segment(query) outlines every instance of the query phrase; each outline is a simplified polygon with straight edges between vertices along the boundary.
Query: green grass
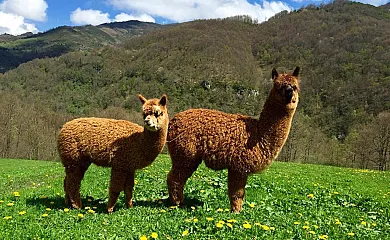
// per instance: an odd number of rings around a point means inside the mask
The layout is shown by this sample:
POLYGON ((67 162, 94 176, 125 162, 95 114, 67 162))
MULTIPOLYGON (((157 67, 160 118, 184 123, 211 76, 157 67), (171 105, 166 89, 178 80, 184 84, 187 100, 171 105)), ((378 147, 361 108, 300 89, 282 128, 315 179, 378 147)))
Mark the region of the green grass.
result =
POLYGON ((230 213, 227 195, 227 171, 211 171, 202 164, 188 182, 185 189, 186 207, 182 208, 170 207, 167 197, 166 175, 170 168, 169 156, 162 155, 149 167, 137 172, 134 194, 134 207, 126 210, 123 193, 118 201, 114 213, 109 215, 105 213, 106 204, 108 199, 109 169, 91 166, 82 183, 82 198, 85 209, 65 211, 63 185, 64 172, 61 163, 23 160, 0 160, 0 239, 139 239, 142 235, 152 240, 151 233, 158 233, 158 239, 320 239, 326 236, 330 239, 388 239, 390 232, 390 173, 323 166, 282 163, 276 162, 264 173, 250 176, 247 184, 245 203, 241 214, 230 213), (21 196, 14 196, 16 191, 21 196), (347 234, 353 233, 354 237, 347 234))

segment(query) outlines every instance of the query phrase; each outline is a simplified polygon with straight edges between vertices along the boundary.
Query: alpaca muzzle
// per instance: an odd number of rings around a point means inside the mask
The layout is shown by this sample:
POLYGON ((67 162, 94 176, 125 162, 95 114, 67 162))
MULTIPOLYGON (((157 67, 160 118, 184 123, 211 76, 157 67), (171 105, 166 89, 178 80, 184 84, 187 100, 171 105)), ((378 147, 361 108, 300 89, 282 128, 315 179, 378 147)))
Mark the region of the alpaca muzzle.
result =
POLYGON ((285 90, 285 95, 286 103, 290 103, 291 102, 293 98, 293 94, 294 90, 290 85, 288 85, 285 90))
POLYGON ((157 125, 151 118, 147 117, 146 119, 145 117, 144 123, 144 127, 148 129, 150 131, 157 131, 159 129, 157 125))

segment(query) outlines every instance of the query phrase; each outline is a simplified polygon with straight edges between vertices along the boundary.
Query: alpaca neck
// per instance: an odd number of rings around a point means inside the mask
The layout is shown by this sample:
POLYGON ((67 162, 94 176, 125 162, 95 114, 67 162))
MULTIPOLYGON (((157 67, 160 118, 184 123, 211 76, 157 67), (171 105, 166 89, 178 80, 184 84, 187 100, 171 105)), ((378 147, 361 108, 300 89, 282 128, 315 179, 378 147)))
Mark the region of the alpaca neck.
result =
POLYGON ((263 109, 260 115, 258 122, 258 136, 259 146, 263 152, 263 155, 267 161, 271 161, 275 159, 279 153, 288 137, 290 129, 293 116, 295 112, 295 109, 286 109, 286 107, 278 103, 271 97, 269 97, 264 105, 263 109))
POLYGON ((163 128, 158 131, 155 132, 144 129, 143 136, 143 142, 144 156, 146 160, 152 162, 158 155, 162 150, 166 141, 167 133, 167 128, 163 128))

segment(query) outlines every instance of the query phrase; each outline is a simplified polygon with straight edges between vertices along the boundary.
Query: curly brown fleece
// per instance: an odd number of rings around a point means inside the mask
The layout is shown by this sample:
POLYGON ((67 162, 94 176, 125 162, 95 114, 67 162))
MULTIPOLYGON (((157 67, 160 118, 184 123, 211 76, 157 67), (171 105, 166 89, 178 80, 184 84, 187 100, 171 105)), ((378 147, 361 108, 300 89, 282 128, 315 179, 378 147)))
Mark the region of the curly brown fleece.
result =
POLYGON ((203 159, 207 167, 215 170, 228 169, 228 192, 232 212, 240 212, 242 208, 242 202, 244 197, 246 181, 249 174, 260 172, 270 165, 277 156, 284 144, 289 134, 292 119, 299 101, 299 87, 298 76, 300 70, 298 66, 292 74, 279 74, 274 68, 271 75, 275 82, 258 120, 247 116, 224 113, 216 110, 200 109, 192 109, 179 113, 170 121, 167 144, 172 161, 172 168, 168 175, 167 181, 170 197, 174 204, 182 204, 184 197, 183 192, 185 183, 203 159))
POLYGON ((100 118, 79 118, 66 123, 61 130, 58 137, 58 149, 66 174, 64 181, 65 198, 66 204, 70 204, 73 208, 81 208, 80 189, 80 185, 86 171, 91 163, 105 167, 112 167, 109 194, 109 199, 107 208, 108 212, 112 212, 121 190, 125 191, 127 207, 132 207, 132 193, 134 185, 135 170, 144 168, 152 163, 161 151, 166 141, 167 131, 168 125, 167 98, 164 94, 161 99, 155 99, 147 100, 141 95, 138 96, 143 105, 143 112, 145 128, 129 121, 100 118))

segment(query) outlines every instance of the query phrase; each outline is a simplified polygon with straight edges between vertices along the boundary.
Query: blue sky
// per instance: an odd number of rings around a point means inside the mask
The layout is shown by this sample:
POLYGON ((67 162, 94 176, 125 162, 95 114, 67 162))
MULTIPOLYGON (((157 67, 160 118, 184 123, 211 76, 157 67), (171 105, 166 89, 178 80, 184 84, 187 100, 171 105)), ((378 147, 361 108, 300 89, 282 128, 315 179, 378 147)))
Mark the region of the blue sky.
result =
MULTIPOLYGON (((96 25, 107 22, 118 21, 138 20, 163 24, 177 22, 184 22, 196 19, 213 18, 220 18, 237 15, 249 15, 259 20, 259 22, 265 21, 277 13, 284 10, 290 11, 311 4, 327 3, 332 0, 69 0, 65 1, 57 0, 0 0, 0 34, 7 33, 15 35, 30 31, 35 33, 46 31, 52 28, 65 25, 72 26, 91 24, 96 25)), ((354 0, 356 1, 377 6, 385 4, 390 0, 354 0)))

